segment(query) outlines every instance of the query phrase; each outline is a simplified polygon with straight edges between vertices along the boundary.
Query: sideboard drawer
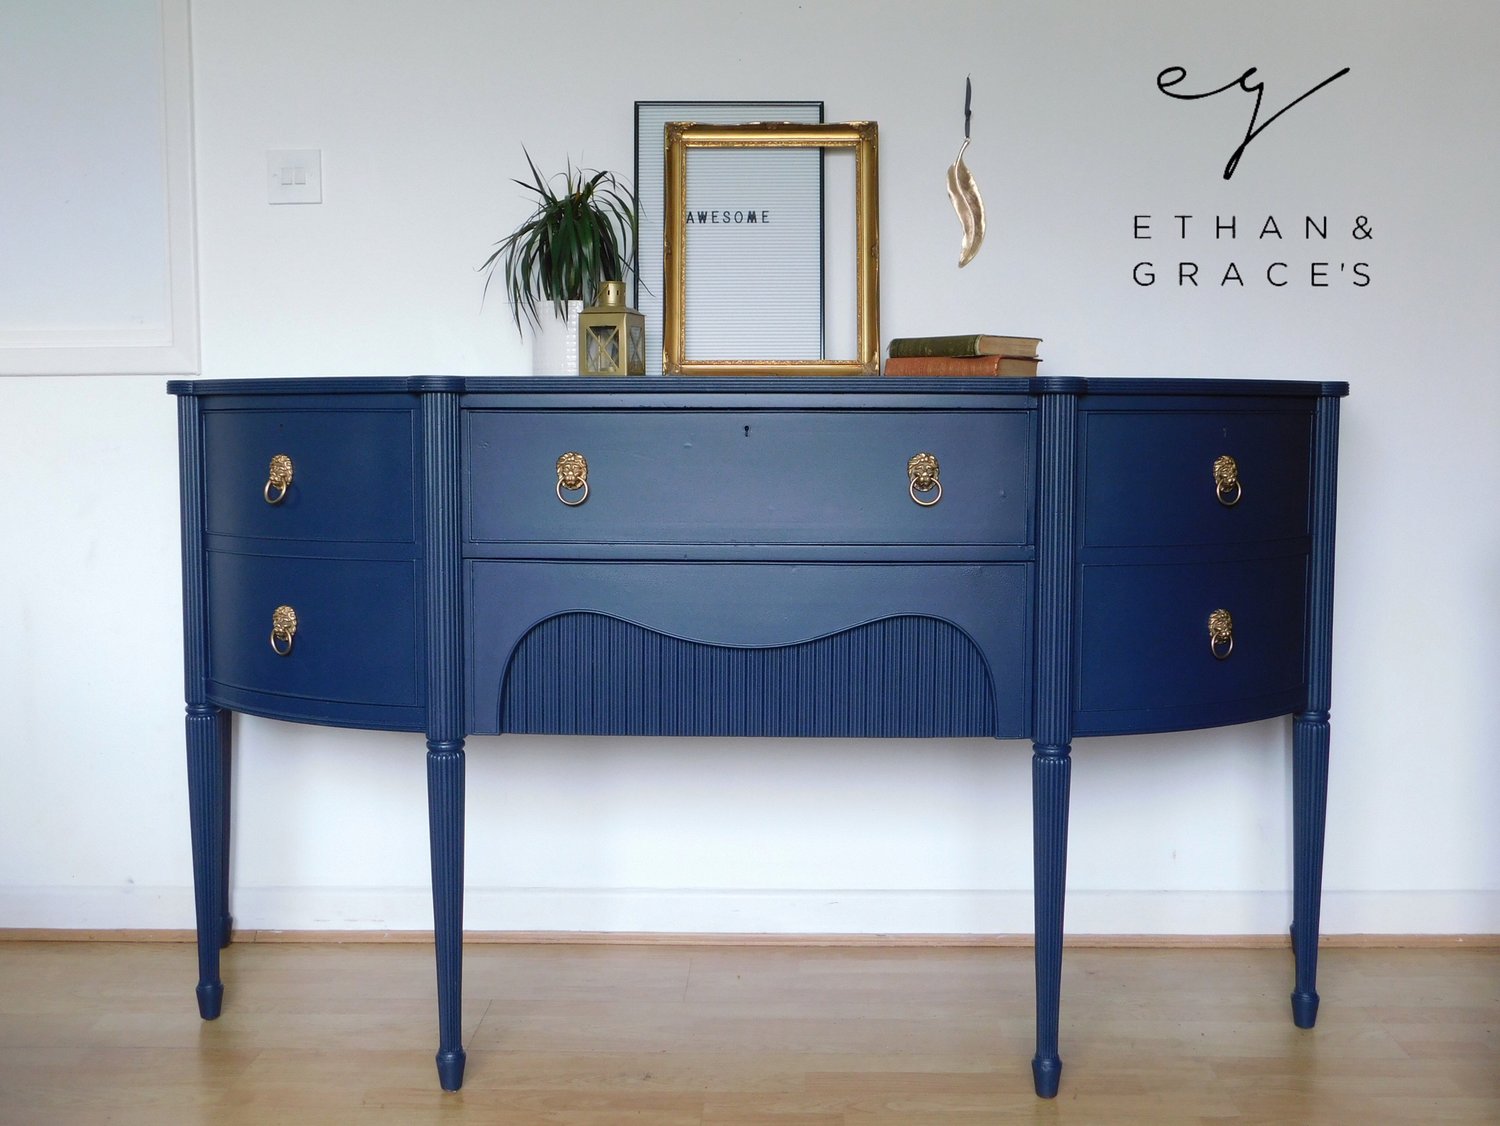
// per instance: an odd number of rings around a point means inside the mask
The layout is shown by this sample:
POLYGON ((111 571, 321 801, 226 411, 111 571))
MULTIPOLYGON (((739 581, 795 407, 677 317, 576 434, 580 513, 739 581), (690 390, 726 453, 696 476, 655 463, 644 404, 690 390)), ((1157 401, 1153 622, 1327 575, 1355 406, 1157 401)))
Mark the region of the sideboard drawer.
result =
POLYGON ((1311 416, 1306 410, 1273 412, 1181 412, 1083 411, 1083 547, 1252 543, 1308 535, 1311 416), (1215 463, 1226 457, 1233 460, 1226 477, 1216 482, 1215 463))
POLYGON ((981 565, 569 562, 481 559, 468 562, 466 585, 472 600, 468 636, 470 731, 485 734, 520 731, 566 734, 602 734, 885 737, 1021 737, 1030 731, 1032 627, 1029 601, 1032 567, 1027 562, 981 565))
POLYGON ((414 492, 414 416, 412 410, 372 408, 336 410, 205 410, 207 531, 236 536, 307 541, 411 543, 415 541, 414 492), (291 481, 283 486, 270 481, 270 462, 279 454, 290 460, 291 481))
POLYGON ((1222 563, 1127 565, 1085 565, 1081 569, 1076 728, 1079 734, 1118 733, 1225 724, 1283 714, 1300 706, 1300 690, 1304 682, 1303 649, 1307 560, 1303 555, 1222 563), (1229 642, 1213 643, 1209 617, 1223 609, 1232 622, 1229 642))
MULTIPOLYGON (((474 410, 467 412, 466 467, 467 537, 472 543, 541 542, 789 544, 1024 544, 1029 542, 1033 462, 1031 418, 1025 411, 801 411, 638 411, 552 412, 474 410), (929 505, 914 502, 908 460, 923 451, 937 458, 941 499, 929 505), (559 489, 557 461, 564 452, 577 452, 587 460, 587 491, 559 489)), ((923 502, 937 498, 937 488, 916 493, 923 502)))
POLYGON ((209 675, 212 682, 241 690, 288 697, 287 714, 324 714, 316 705, 323 702, 411 707, 420 704, 418 670, 417 566, 413 561, 287 558, 210 552, 208 556, 209 622, 209 675), (291 607, 297 619, 294 634, 273 639, 273 616, 280 606, 291 607))

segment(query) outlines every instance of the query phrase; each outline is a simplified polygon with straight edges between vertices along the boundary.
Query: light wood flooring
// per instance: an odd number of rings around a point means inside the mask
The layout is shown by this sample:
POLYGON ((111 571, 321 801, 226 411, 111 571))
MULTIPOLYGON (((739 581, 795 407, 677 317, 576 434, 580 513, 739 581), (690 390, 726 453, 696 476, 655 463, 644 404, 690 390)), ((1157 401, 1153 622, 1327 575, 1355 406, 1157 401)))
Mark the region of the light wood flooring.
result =
POLYGON ((238 1124, 409 1126, 432 1123, 707 1126, 958 1126, 1018 1122, 1071 1123, 1500 1123, 1500 949, 1326 949, 1321 956, 1319 1027, 1299 1032, 1290 1021, 1291 954, 1275 949, 1069 949, 1064 961, 1061 1095, 1051 1102, 1034 1098, 1029 1065, 1033 1047, 1031 951, 1023 948, 855 948, 688 946, 472 945, 466 951, 464 1041, 469 1053, 465 1089, 445 1095, 436 1086, 434 972, 430 947, 413 944, 236 944, 224 952, 224 1016, 206 1024, 195 1015, 195 950, 182 943, 0 942, 0 1121, 4 1126, 238 1124))

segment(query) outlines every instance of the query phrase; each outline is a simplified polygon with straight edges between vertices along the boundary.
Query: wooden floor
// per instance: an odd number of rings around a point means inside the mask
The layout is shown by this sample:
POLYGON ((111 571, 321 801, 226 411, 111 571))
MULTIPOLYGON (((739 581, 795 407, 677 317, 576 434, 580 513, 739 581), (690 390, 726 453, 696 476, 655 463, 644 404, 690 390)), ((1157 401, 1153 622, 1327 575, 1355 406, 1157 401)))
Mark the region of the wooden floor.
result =
POLYGON ((201 1023, 194 1008, 195 955, 185 944, 0 942, 0 1124, 349 1124, 389 1126, 435 1123, 565 1124, 959 1126, 1012 1122, 1105 1123, 1500 1123, 1500 949, 1333 949, 1322 952, 1320 1026, 1300 1032, 1289 1021, 1290 953, 1280 950, 1070 949, 1064 960, 1062 1094, 1044 1102, 1031 1093, 1033 967, 1028 949, 475 945, 466 952, 464 1040, 470 1056, 464 1090, 444 1095, 436 1084, 432 954, 425 945, 237 944, 225 952, 226 1003, 220 1020, 201 1023))

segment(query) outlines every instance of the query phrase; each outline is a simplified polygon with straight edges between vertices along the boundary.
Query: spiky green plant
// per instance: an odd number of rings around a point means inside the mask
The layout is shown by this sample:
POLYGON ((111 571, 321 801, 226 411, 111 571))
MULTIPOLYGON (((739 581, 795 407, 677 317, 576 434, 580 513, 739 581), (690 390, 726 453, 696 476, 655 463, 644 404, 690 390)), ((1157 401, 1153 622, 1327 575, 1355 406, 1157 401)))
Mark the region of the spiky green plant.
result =
POLYGON ((513 181, 538 197, 535 209, 527 220, 499 244, 479 269, 486 271, 485 294, 499 269, 520 333, 523 314, 535 327, 540 328, 539 303, 550 302, 558 317, 565 317, 568 300, 592 300, 605 280, 623 281, 631 264, 637 217, 637 196, 610 172, 573 168, 570 160, 566 172, 547 180, 523 147, 534 182, 513 181), (561 180, 561 191, 553 186, 561 180))

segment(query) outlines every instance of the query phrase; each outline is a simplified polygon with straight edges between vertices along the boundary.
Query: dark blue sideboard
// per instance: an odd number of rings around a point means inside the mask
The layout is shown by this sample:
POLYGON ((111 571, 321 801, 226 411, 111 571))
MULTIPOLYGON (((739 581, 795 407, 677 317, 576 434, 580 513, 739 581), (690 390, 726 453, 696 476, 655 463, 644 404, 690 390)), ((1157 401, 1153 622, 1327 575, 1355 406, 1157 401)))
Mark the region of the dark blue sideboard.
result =
POLYGON ((1313 1026, 1328 751, 1335 495, 1340 383, 1142 379, 541 379, 432 377, 173 381, 180 427, 188 758, 202 1017, 220 1014, 219 949, 229 941, 229 730, 232 711, 309 723, 422 732, 426 736, 442 1087, 459 1088, 465 1060, 460 1034, 465 736, 502 733, 1030 739, 1033 751, 1037 1051, 1032 1063, 1038 1094, 1055 1095, 1071 744, 1074 737, 1206 728, 1290 714, 1293 718, 1295 1023, 1313 1026))

